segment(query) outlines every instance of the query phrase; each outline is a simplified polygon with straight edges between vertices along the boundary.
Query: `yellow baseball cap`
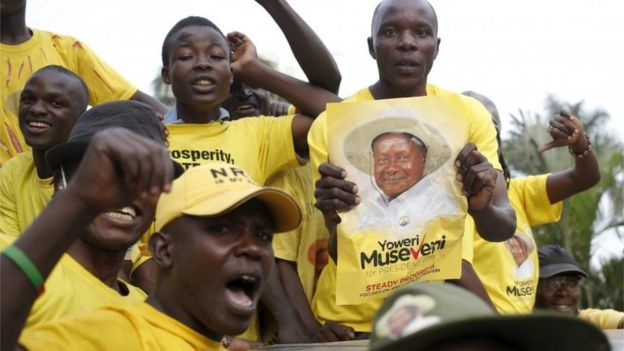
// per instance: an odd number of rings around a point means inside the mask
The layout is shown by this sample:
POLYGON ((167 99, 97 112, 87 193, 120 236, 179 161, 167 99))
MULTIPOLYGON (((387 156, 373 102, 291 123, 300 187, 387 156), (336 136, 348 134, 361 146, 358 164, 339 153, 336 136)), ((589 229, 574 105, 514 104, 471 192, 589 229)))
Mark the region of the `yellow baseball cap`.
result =
POLYGON ((188 169, 177 179, 173 183, 171 192, 161 195, 156 210, 156 231, 160 231, 166 225, 173 220, 183 215, 214 217, 224 214, 234 209, 252 199, 257 199, 264 203, 270 211, 276 232, 284 232, 292 230, 298 227, 302 218, 301 210, 292 196, 285 192, 276 188, 260 186, 241 168, 223 162, 213 162, 188 169))

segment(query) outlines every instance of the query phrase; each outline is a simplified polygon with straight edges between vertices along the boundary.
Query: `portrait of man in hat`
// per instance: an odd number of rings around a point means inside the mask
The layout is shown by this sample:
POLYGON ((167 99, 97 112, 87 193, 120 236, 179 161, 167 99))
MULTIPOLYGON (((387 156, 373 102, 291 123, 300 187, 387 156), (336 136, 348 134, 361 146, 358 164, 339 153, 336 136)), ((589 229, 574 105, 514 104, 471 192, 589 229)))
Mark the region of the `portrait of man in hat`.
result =
POLYGON ((387 197, 389 202, 410 188, 423 178, 426 161, 427 147, 421 139, 414 135, 406 132, 384 132, 373 139, 371 144, 373 164, 373 175, 376 185, 387 197))
POLYGON ((403 228, 446 214, 457 212, 457 200, 445 190, 439 181, 430 176, 451 158, 451 148, 442 134, 434 127, 422 121, 406 117, 388 117, 375 120, 355 128, 348 134, 343 143, 343 150, 350 165, 370 180, 358 185, 363 193, 363 204, 354 210, 360 212, 358 227, 361 229, 374 226, 386 226, 390 224, 403 228))
MULTIPOLYGON (((527 234, 520 232, 516 232, 511 238, 505 241, 505 245, 513 258, 516 265, 513 270, 514 277, 519 278, 531 278, 534 267, 534 263, 530 258, 531 253, 536 249, 532 239, 527 234)), ((530 231, 530 228, 526 229, 530 231)))

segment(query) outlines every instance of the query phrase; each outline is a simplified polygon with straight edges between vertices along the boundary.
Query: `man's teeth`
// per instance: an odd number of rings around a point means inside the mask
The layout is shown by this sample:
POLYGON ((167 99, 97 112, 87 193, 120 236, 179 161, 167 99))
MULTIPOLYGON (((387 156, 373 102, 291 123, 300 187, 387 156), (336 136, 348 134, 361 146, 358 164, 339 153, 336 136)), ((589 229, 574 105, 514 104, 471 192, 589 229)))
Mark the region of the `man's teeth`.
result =
POLYGON ((240 277, 240 281, 241 280, 246 283, 255 283, 256 279, 256 277, 254 276, 245 274, 240 277))
POLYGON ((133 218, 136 217, 136 212, 134 208, 129 206, 126 206, 119 210, 119 212, 121 212, 125 214, 127 214, 133 217, 133 218))
POLYGON ((211 81, 207 80, 199 80, 195 82, 194 85, 203 86, 209 86, 214 84, 211 81))
POLYGON ((124 221, 132 221, 133 217, 129 215, 123 213, 115 212, 106 212, 105 215, 111 218, 124 221))
POLYGON ((44 122, 32 121, 27 122, 28 126, 36 128, 45 128, 49 127, 49 124, 44 122))
POLYGON ((136 216, 136 212, 134 208, 132 207, 127 206, 117 211, 114 211, 106 212, 105 215, 111 218, 124 221, 132 221, 136 216))

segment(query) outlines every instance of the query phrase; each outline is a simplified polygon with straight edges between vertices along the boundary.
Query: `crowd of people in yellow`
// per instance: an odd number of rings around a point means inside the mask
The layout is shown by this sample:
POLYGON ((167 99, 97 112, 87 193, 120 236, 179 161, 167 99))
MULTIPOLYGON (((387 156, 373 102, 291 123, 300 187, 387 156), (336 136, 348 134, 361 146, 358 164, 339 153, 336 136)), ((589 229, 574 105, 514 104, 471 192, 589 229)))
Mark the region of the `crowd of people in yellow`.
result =
MULTIPOLYGON (((580 282, 587 276, 567 250, 555 245, 538 247, 530 227, 560 220, 563 200, 595 185, 601 179, 597 159, 579 118, 563 110, 544 127, 552 140, 540 147, 541 153, 555 147, 568 147, 575 165, 557 173, 511 178, 501 147, 501 122, 494 102, 475 92, 458 93, 430 84, 427 78, 440 49, 436 11, 426 0, 382 0, 373 12, 368 48, 378 67, 378 80, 344 100, 338 96, 341 75, 327 47, 286 0, 257 0, 283 32, 308 81, 303 81, 280 72, 259 60, 252 40, 240 32, 224 34, 211 20, 191 15, 174 24, 162 44, 162 80, 171 86, 176 101, 172 109, 134 87, 77 38, 26 26, 26 0, 0 1, 1 108, 0 121, 0 347, 4 350, 243 350, 275 345, 371 340, 365 345, 373 350, 610 350, 610 342, 600 329, 624 329, 624 312, 580 307, 580 282), (341 215, 362 205, 361 188, 345 170, 331 161, 328 103, 358 103, 398 99, 427 99, 433 97, 453 99, 466 141, 450 161, 463 204, 461 263, 457 279, 411 283, 364 302, 337 303, 338 256, 347 255, 339 249, 341 215)), ((400 214, 412 194, 430 185, 421 181, 434 172, 435 140, 400 130, 380 133, 365 146, 371 157, 368 173, 381 201, 381 215, 403 227, 410 219, 400 214)))

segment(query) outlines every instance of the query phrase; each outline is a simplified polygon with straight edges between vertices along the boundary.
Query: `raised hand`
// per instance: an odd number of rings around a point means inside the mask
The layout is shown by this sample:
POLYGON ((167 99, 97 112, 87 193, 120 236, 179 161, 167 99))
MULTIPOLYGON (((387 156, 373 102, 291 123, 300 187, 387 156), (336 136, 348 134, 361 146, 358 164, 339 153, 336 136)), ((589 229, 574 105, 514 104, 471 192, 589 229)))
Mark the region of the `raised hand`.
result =
POLYGON ((463 191, 468 199, 469 210, 479 211, 491 205, 498 175, 496 171, 483 155, 479 152, 474 144, 468 143, 460 152, 455 162, 458 169, 457 178, 463 185, 463 191))
POLYGON ((138 197, 157 196, 161 193, 170 191, 174 173, 172 163, 167 150, 164 146, 153 141, 137 135, 124 128, 110 128, 97 133, 93 136, 78 168, 65 191, 69 192, 95 212, 121 207, 131 202, 138 197))
POLYGON ((537 151, 541 153, 556 147, 569 146, 574 153, 581 154, 588 149, 589 143, 585 136, 583 126, 579 119, 568 111, 561 110, 549 123, 547 130, 552 138, 552 140, 539 146, 537 151))
POLYGON ((232 61, 231 66, 235 77, 244 79, 245 69, 249 63, 258 61, 258 57, 254 43, 244 34, 236 31, 227 34, 227 38, 230 43, 231 51, 231 59, 232 61))
POLYGON ((335 322, 329 321, 324 324, 312 338, 316 342, 332 342, 353 340, 355 337, 355 332, 353 328, 335 322))

